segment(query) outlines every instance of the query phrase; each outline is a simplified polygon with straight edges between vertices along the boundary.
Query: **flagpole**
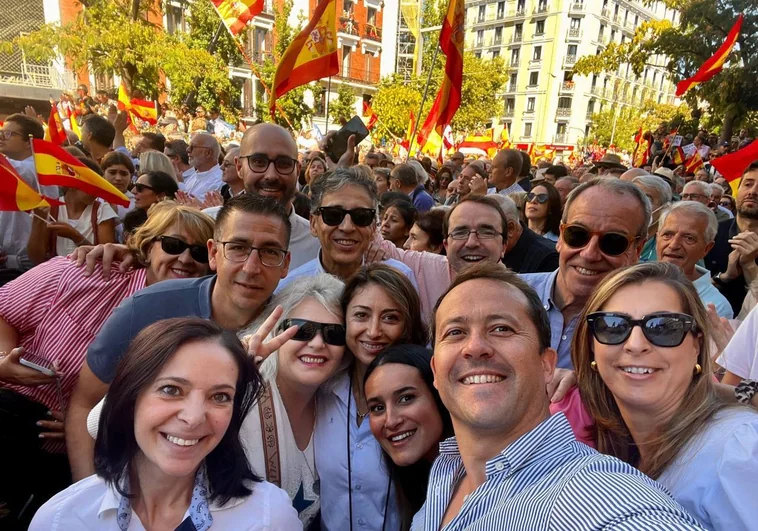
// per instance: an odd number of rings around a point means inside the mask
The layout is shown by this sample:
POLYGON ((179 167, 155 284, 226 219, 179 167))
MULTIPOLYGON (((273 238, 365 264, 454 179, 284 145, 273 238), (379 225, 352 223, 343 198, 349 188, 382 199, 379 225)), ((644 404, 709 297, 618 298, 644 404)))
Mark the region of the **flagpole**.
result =
POLYGON ((32 151, 32 160, 34 165, 35 179, 35 186, 36 184, 38 194, 42 196, 37 169, 36 168, 36 158, 35 158, 33 142, 34 137, 30 134, 28 137, 31 153, 32 151))
POLYGON ((325 107, 325 130, 324 134, 326 135, 328 133, 329 123, 329 103, 330 97, 331 81, 332 77, 331 76, 328 78, 327 89, 325 107))
POLYGON ((433 68, 436 63, 436 61, 440 47, 438 44, 435 48, 423 94, 419 110, 418 117, 414 125, 414 129, 410 138, 408 152, 406 156, 406 163, 410 156, 415 139, 416 135, 423 111, 423 108, 428 95, 429 87, 433 71, 433 68))

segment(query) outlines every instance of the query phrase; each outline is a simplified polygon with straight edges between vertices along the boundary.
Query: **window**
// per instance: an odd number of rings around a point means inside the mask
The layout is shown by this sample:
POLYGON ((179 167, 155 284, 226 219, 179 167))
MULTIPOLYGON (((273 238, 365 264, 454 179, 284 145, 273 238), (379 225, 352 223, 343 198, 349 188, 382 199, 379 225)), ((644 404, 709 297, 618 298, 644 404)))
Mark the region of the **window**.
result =
POLYGON ((560 97, 558 100, 558 108, 561 109, 570 109, 571 107, 572 99, 569 97, 560 97))
POLYGON ((525 11, 525 1, 527 0, 518 0, 517 7, 517 12, 522 13, 525 11))
POLYGON ((603 40, 605 28, 605 25, 601 25, 599 30, 598 37, 598 41, 602 42, 603 40))
POLYGON ((610 35, 610 40, 611 42, 615 42, 616 30, 614 29, 612 29, 610 35))
POLYGON ((545 22, 544 20, 540 20, 536 22, 535 29, 535 35, 543 35, 545 32, 545 22))
POLYGON ((523 32, 523 24, 516 24, 514 27, 514 35, 517 39, 515 40, 521 40, 523 32))
POLYGON ((581 19, 579 18, 571 18, 570 24, 570 28, 575 29, 579 29, 581 24, 581 19))
POLYGON ((526 111, 529 112, 534 112, 536 103, 536 98, 534 97, 529 97, 527 100, 527 104, 526 111))
POLYGON ((537 86, 538 84, 539 72, 530 72, 529 86, 537 86))
POLYGON ((567 55, 572 56, 576 56, 578 48, 577 45, 573 44, 567 47, 567 55))
POLYGON ((498 26, 495 30, 494 40, 495 44, 499 44, 502 42, 502 38, 503 28, 498 26))
POLYGON ((532 123, 525 123, 524 126, 524 134, 523 136, 527 137, 531 137, 532 135, 532 123))
POLYGON ((567 125, 564 123, 559 123, 558 125, 557 123, 556 133, 558 136, 562 136, 566 134, 567 130, 567 125))
POLYGON ((497 18, 499 19, 504 18, 505 7, 505 3, 506 2, 502 1, 497 3, 497 18))
POLYGON ((372 25, 376 25, 376 19, 377 11, 375 8, 369 7, 367 9, 367 23, 372 25))
POLYGON ((483 22, 485 19, 485 14, 486 6, 484 5, 480 5, 478 11, 478 22, 483 22))
POLYGON ((509 91, 516 91, 517 85, 517 75, 518 74, 514 73, 510 75, 509 84, 509 91))
POLYGON ((350 73, 350 66, 351 64, 350 53, 352 50, 350 46, 343 46, 342 51, 342 77, 349 77, 350 73))
POLYGON ((587 107, 587 113, 588 115, 592 115, 594 111, 595 100, 590 100, 587 107))
POLYGON ((493 59, 497 57, 500 57, 500 50, 492 50, 492 54, 491 54, 493 59))
POLYGON ((519 63, 520 48, 516 48, 512 50, 511 55, 511 64, 516 65, 519 63))
POLYGON ((475 57, 480 59, 482 54, 481 55, 481 51, 476 51, 475 53, 475 57))
POLYGON ((478 30, 476 36, 476 46, 481 46, 483 45, 483 41, 484 31, 482 30, 478 30))
POLYGON ((515 98, 506 98, 505 105, 505 109, 506 113, 508 113, 513 114, 515 107, 515 98))
POLYGON ((541 54, 542 46, 535 46, 533 52, 533 60, 536 61, 540 61, 541 59, 541 54))

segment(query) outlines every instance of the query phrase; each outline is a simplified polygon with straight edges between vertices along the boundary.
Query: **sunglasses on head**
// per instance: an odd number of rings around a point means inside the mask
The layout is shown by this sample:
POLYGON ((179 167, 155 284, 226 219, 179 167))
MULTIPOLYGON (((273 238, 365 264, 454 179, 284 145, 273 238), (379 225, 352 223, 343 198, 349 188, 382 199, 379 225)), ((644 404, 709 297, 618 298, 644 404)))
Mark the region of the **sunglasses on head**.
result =
POLYGON ((199 263, 208 264, 208 251, 206 246, 198 245, 190 245, 180 239, 168 236, 161 236, 159 239, 161 243, 161 247, 164 252, 171 255, 181 255, 186 249, 190 249, 190 255, 194 261, 199 263))
POLYGON ((376 213, 375 209, 365 208, 345 209, 341 207, 321 207, 317 209, 318 216, 320 215, 324 223, 329 226, 339 226, 349 213, 353 224, 362 227, 368 227, 375 219, 376 213))
POLYGON ((526 197, 527 202, 529 203, 535 200, 536 199, 539 204, 543 204, 547 202, 549 198, 547 193, 533 194, 535 193, 528 193, 526 197))
POLYGON ((682 344, 687 333, 698 331, 693 317, 682 313, 666 312, 658 312, 647 315, 640 319, 632 319, 629 315, 609 312, 593 312, 586 317, 587 322, 596 340, 600 343, 606 345, 619 345, 626 341, 630 336, 635 326, 640 326, 644 336, 652 344, 659 347, 676 347, 682 344))
POLYGON ((618 256, 626 252, 629 248, 631 244, 639 239, 639 237, 626 235, 621 233, 609 232, 598 232, 590 231, 579 225, 561 225, 561 238, 570 248, 579 249, 586 247, 594 235, 599 236, 598 244, 601 252, 608 256, 618 256))
POLYGON ((308 341, 314 338, 317 333, 320 332, 325 343, 336 346, 344 346, 346 343, 346 331, 344 326, 339 324, 326 324, 303 319, 284 319, 281 324, 280 329, 285 330, 293 326, 298 326, 298 329, 293 339, 300 341, 308 341))

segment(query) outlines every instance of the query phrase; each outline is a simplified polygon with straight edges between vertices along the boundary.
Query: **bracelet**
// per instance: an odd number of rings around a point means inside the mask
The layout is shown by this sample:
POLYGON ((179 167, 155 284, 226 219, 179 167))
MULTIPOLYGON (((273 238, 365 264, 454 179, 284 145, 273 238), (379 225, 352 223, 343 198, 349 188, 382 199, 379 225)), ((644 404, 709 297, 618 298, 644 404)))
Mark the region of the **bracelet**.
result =
POLYGON ((751 403, 752 399, 758 391, 758 381, 754 380, 744 379, 735 388, 735 396, 738 402, 748 405, 751 403))

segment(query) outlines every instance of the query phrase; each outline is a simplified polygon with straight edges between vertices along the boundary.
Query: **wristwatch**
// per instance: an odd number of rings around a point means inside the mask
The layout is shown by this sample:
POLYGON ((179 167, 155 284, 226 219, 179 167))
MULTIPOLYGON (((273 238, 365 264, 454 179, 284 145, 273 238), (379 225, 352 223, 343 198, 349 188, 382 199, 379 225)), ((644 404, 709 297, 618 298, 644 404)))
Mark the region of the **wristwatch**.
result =
POLYGON ((735 396, 738 402, 748 405, 751 403, 752 399, 758 391, 758 381, 754 380, 744 379, 735 388, 735 396))

